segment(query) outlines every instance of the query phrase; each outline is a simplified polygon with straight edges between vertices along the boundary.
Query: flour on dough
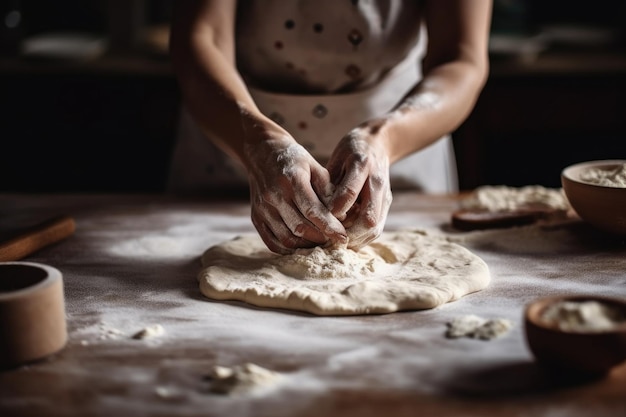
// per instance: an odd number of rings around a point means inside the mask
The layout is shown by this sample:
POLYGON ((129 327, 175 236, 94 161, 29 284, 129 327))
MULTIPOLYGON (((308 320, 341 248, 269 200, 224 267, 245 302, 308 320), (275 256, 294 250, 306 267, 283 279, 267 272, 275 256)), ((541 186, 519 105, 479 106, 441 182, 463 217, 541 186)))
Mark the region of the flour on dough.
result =
POLYGON ((512 211, 531 206, 549 208, 559 210, 568 210, 570 206, 568 201, 562 189, 556 189, 548 188, 538 185, 530 185, 522 187, 496 186, 490 186, 488 185, 479 187, 467 198, 461 202, 461 206, 466 209, 478 210, 492 212, 501 212, 512 211))
POLYGON ((201 292, 208 298, 219 300, 239 300, 258 306, 303 311, 318 315, 348 315, 389 313, 402 310, 428 309, 456 300, 467 294, 484 289, 490 282, 489 268, 484 261, 461 245, 447 241, 444 237, 417 231, 386 232, 374 242, 356 252, 349 249, 300 249, 290 255, 278 255, 268 250, 258 235, 250 235, 236 238, 209 248, 202 257, 203 270, 198 276, 201 292))

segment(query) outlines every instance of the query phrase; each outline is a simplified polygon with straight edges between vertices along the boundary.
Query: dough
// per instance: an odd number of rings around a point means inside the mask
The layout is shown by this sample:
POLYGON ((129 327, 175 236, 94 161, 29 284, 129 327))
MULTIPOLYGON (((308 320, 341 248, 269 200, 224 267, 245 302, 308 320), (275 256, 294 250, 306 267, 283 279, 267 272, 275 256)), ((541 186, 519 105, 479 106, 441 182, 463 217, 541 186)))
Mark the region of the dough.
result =
POLYGON ((268 250, 258 235, 239 237, 209 248, 202 257, 203 270, 198 276, 201 292, 208 298, 219 300, 239 300, 258 306, 303 311, 319 315, 346 315, 390 313, 401 310, 428 309, 456 300, 465 295, 485 288, 490 280, 489 269, 485 262, 465 248, 442 237, 417 231, 387 232, 374 242, 357 252, 347 249, 300 249, 292 255, 278 255, 268 250))
POLYGON ((241 394, 268 388, 277 384, 282 380, 282 375, 252 363, 246 363, 242 365, 231 367, 215 366, 212 370, 210 375, 212 392, 223 394, 241 394))
POLYGON ((488 186, 479 187, 466 199, 461 202, 462 208, 467 209, 492 212, 512 211, 531 206, 549 208, 557 210, 568 210, 570 206, 566 198, 562 189, 554 189, 536 185, 531 185, 522 187, 496 186, 488 186))

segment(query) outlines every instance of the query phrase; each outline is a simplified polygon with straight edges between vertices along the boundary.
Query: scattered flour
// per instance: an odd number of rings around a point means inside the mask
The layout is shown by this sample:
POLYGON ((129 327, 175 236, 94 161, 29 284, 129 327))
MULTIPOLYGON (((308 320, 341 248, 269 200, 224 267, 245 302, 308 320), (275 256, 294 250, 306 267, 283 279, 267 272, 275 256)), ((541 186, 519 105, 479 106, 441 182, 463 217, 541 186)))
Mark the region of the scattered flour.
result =
POLYGON ((166 400, 179 400, 184 399, 185 395, 179 387, 161 386, 157 386, 154 390, 155 394, 160 398, 166 400))
POLYGON ((181 245, 180 241, 175 238, 166 236, 152 236, 148 235, 137 239, 123 241, 110 248, 111 252, 117 255, 124 256, 139 256, 153 258, 174 258, 181 257, 184 253, 185 248, 181 245))
POLYGON ((225 394, 244 394, 272 387, 282 380, 283 376, 279 373, 267 369, 251 363, 246 363, 242 365, 231 367, 215 366, 210 374, 211 386, 211 391, 216 393, 225 394))
POLYGON ((576 235, 566 228, 558 228, 554 229, 546 228, 534 224, 530 225, 517 227, 513 229, 502 229, 480 230, 448 237, 451 241, 456 242, 470 248, 487 248, 491 251, 495 251, 503 253, 550 254, 568 253, 577 250, 580 244, 576 239, 576 235))
POLYGON ((563 189, 552 189, 537 185, 530 185, 521 188, 505 186, 485 186, 479 187, 466 199, 461 202, 461 206, 465 209, 477 210, 493 212, 510 211, 514 211, 529 205, 538 206, 560 210, 569 210, 569 204, 562 190, 563 189))
POLYGON ((120 330, 116 328, 110 326, 103 322, 98 324, 99 336, 99 340, 111 340, 118 339, 124 336, 124 333, 120 330))
MULTIPOLYGON (((106 340, 133 339, 140 340, 153 339, 163 335, 165 331, 161 324, 157 324, 148 326, 138 331, 133 334, 129 334, 127 331, 123 331, 105 322, 100 322, 92 326, 80 330, 81 337, 87 337, 95 331, 97 339, 102 341, 106 340)), ((83 346, 88 346, 94 341, 87 338, 78 341, 83 346)))
POLYGON ((163 335, 165 332, 164 328, 159 324, 148 326, 134 334, 131 338, 141 340, 155 338, 163 335))
POLYGON ((503 319, 485 319, 475 315, 467 315, 456 318, 447 324, 448 328, 446 333, 446 337, 451 338, 456 338, 465 337, 486 340, 491 340, 503 336, 512 328, 512 324, 509 320, 503 319))
POLYGON ((567 331, 578 332, 582 331, 599 332, 610 330, 621 324, 626 323, 626 318, 618 309, 603 303, 595 301, 585 301, 581 302, 571 301, 563 301, 550 306, 544 311, 541 317, 545 322, 556 325, 562 330, 567 331))
POLYGON ((589 183, 607 187, 626 188, 626 163, 610 169, 602 168, 593 167, 595 168, 590 168, 581 173, 580 180, 589 183))

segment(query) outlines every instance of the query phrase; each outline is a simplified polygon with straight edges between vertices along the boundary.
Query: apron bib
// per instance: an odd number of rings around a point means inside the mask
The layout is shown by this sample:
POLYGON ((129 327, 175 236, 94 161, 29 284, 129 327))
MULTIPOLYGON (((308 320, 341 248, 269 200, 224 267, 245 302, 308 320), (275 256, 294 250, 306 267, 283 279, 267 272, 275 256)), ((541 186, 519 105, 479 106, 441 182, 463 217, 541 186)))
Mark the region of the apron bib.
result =
MULTIPOLYGON (((250 93, 261 111, 284 128, 323 165, 328 160, 339 140, 353 128, 372 117, 383 115, 393 109, 406 94, 414 87, 421 77, 418 64, 423 50, 426 36, 420 36, 420 42, 404 60, 385 75, 382 80, 368 88, 345 94, 303 95, 282 94, 265 91, 248 86, 250 93)), ((222 188, 247 186, 247 175, 239 165, 210 142, 201 132, 187 112, 182 110, 177 143, 171 166, 168 190, 173 192, 188 191, 197 192, 222 188)), ((451 139, 447 135, 430 146, 395 163, 390 169, 392 189, 414 189, 429 193, 450 193, 458 190, 456 168, 451 139)))

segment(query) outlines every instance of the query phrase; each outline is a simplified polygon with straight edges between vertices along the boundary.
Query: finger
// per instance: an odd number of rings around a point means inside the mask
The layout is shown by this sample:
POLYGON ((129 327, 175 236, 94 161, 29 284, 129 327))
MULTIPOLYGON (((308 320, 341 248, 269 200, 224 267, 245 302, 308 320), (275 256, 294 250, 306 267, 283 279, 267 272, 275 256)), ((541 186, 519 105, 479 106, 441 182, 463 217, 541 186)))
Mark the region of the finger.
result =
POLYGON ((293 239, 287 238, 287 244, 284 244, 285 240, 278 239, 266 223, 261 223, 257 229, 262 239, 266 245, 271 251, 283 255, 293 254, 297 249, 318 246, 310 242, 307 242, 302 239, 293 239))
POLYGON ((319 198, 309 183, 302 183, 298 190, 294 196, 294 202, 299 211, 310 223, 326 237, 326 241, 330 240, 333 244, 343 244, 347 243, 347 234, 342 224, 328 209, 319 198))
MULTIPOLYGON (((284 201, 278 204, 277 210, 283 223, 285 224, 291 234, 295 237, 301 238, 307 241, 319 244, 323 244, 327 242, 328 238, 316 225, 309 220, 305 213, 300 210, 296 200, 292 205, 284 201)), ((294 198, 298 200, 299 191, 295 194, 294 198)), ((317 199, 316 195, 313 196, 317 199)))
POLYGON ((260 210, 252 215, 252 221, 260 236, 268 248, 272 251, 281 254, 286 254, 293 253, 296 249, 315 246, 317 244, 295 236, 283 221, 279 213, 272 207, 266 206, 264 210, 260 210))
POLYGON ((348 211, 346 215, 345 219, 342 220, 342 223, 346 229, 347 230, 352 226, 358 217, 359 216, 360 208, 360 203, 358 199, 357 201, 348 211))
POLYGON ((341 181, 335 185, 335 191, 331 200, 330 205, 332 214, 340 220, 344 220, 349 210, 357 201, 367 180, 368 174, 366 170, 362 169, 362 165, 354 163, 343 173, 341 181))
POLYGON ((285 200, 286 195, 290 195, 291 193, 284 190, 288 189, 297 190, 293 184, 288 184, 287 188, 279 188, 269 192, 266 195, 257 206, 261 212, 264 221, 274 233, 277 238, 288 248, 297 247, 308 247, 323 244, 327 242, 327 237, 305 218, 295 206, 294 202, 285 200))
POLYGON ((324 204, 328 209, 330 206, 330 202, 334 193, 335 187, 331 180, 330 174, 326 169, 321 166, 317 166, 311 165, 311 183, 315 192, 319 198, 324 204))
POLYGON ((379 237, 383 230, 391 200, 391 193, 384 188, 381 190, 380 184, 371 184, 371 178, 367 185, 363 190, 361 194, 361 205, 359 214, 352 226, 348 228, 349 242, 348 247, 355 249, 359 249, 379 237))
POLYGON ((293 253, 294 249, 288 248, 283 245, 276 237, 270 228, 264 223, 259 223, 258 225, 254 224, 261 238, 268 248, 273 252, 284 255, 288 254, 293 253))
POLYGON ((362 211, 361 211, 351 227, 348 228, 348 234, 349 238, 348 247, 355 250, 360 249, 379 236, 380 232, 378 229, 378 224, 372 220, 371 212, 365 209, 366 205, 362 211))

